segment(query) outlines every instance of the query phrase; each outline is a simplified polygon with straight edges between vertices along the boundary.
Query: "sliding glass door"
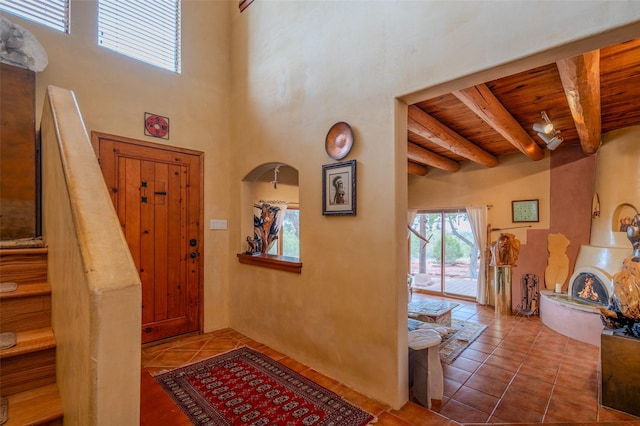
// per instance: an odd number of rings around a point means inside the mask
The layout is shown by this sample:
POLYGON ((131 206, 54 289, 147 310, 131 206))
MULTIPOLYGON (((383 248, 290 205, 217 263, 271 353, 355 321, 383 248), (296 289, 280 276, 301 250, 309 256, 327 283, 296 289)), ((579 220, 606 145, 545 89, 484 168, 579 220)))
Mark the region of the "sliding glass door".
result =
POLYGON ((464 210, 440 210, 438 211, 421 211, 417 213, 412 225, 412 230, 410 238, 410 259, 409 272, 413 277, 413 284, 414 290, 430 293, 475 299, 477 291, 477 283, 480 252, 474 240, 467 215, 464 210))

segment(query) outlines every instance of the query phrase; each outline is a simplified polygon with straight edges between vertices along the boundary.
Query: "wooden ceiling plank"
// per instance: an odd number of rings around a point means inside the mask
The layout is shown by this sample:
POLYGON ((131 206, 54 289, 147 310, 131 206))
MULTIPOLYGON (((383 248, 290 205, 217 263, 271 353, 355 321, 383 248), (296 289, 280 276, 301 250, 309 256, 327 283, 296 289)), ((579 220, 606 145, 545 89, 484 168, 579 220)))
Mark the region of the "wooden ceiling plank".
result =
POLYGON ((442 123, 423 111, 415 105, 408 106, 408 129, 413 132, 429 140, 434 143, 474 162, 490 167, 494 167, 498 165, 498 161, 496 157, 485 151, 452 130, 442 123))
POLYGON ((485 122, 499 133, 505 139, 524 154, 534 161, 538 161, 544 158, 544 154, 537 144, 493 94, 486 84, 479 85, 453 92, 454 95, 485 122))
POLYGON ((425 176, 428 172, 428 168, 422 165, 415 163, 411 161, 408 161, 408 173, 411 174, 419 176, 425 176))
POLYGON ((593 154, 597 152, 601 144, 601 132, 602 128, 601 117, 600 51, 596 50, 571 58, 560 60, 556 62, 564 90, 579 137, 583 152, 587 154, 593 154))
POLYGON ((458 171, 460 167, 459 163, 437 154, 430 151, 413 143, 409 142, 408 141, 407 148, 408 159, 414 162, 445 170, 445 171, 454 172, 458 171))

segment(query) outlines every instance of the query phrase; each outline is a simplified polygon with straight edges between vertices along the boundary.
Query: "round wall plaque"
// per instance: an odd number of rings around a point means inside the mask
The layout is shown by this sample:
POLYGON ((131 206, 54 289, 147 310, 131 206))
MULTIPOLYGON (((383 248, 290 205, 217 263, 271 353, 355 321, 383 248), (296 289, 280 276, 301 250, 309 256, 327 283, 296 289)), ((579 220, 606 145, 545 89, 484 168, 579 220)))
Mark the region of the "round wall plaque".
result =
POLYGON ((334 159, 337 160, 344 158, 350 151, 352 147, 354 139, 352 130, 349 124, 345 122, 338 122, 333 125, 328 132, 326 137, 325 144, 326 151, 329 156, 334 159))

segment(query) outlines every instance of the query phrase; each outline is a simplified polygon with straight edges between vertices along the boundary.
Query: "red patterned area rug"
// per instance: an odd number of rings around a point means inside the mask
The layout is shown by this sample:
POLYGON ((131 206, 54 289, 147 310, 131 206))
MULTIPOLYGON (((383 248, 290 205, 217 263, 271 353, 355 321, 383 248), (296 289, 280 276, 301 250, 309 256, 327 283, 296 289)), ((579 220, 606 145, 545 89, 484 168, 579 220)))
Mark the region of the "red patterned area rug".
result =
POLYGON ((375 421, 374 416, 347 402, 343 398, 266 356, 247 347, 242 348, 187 366, 155 376, 154 377, 195 425, 312 425, 335 426, 366 425, 375 421))

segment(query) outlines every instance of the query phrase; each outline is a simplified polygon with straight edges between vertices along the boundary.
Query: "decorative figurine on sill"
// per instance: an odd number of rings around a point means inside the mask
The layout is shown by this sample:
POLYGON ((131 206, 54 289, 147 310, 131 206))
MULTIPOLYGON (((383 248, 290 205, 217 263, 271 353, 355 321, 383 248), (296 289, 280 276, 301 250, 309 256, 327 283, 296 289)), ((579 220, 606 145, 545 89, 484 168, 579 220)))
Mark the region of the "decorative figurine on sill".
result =
POLYGON ((247 240, 248 246, 248 250, 244 253, 246 254, 255 255, 259 255, 261 252, 261 241, 258 237, 252 238, 248 236, 246 240, 247 240))

